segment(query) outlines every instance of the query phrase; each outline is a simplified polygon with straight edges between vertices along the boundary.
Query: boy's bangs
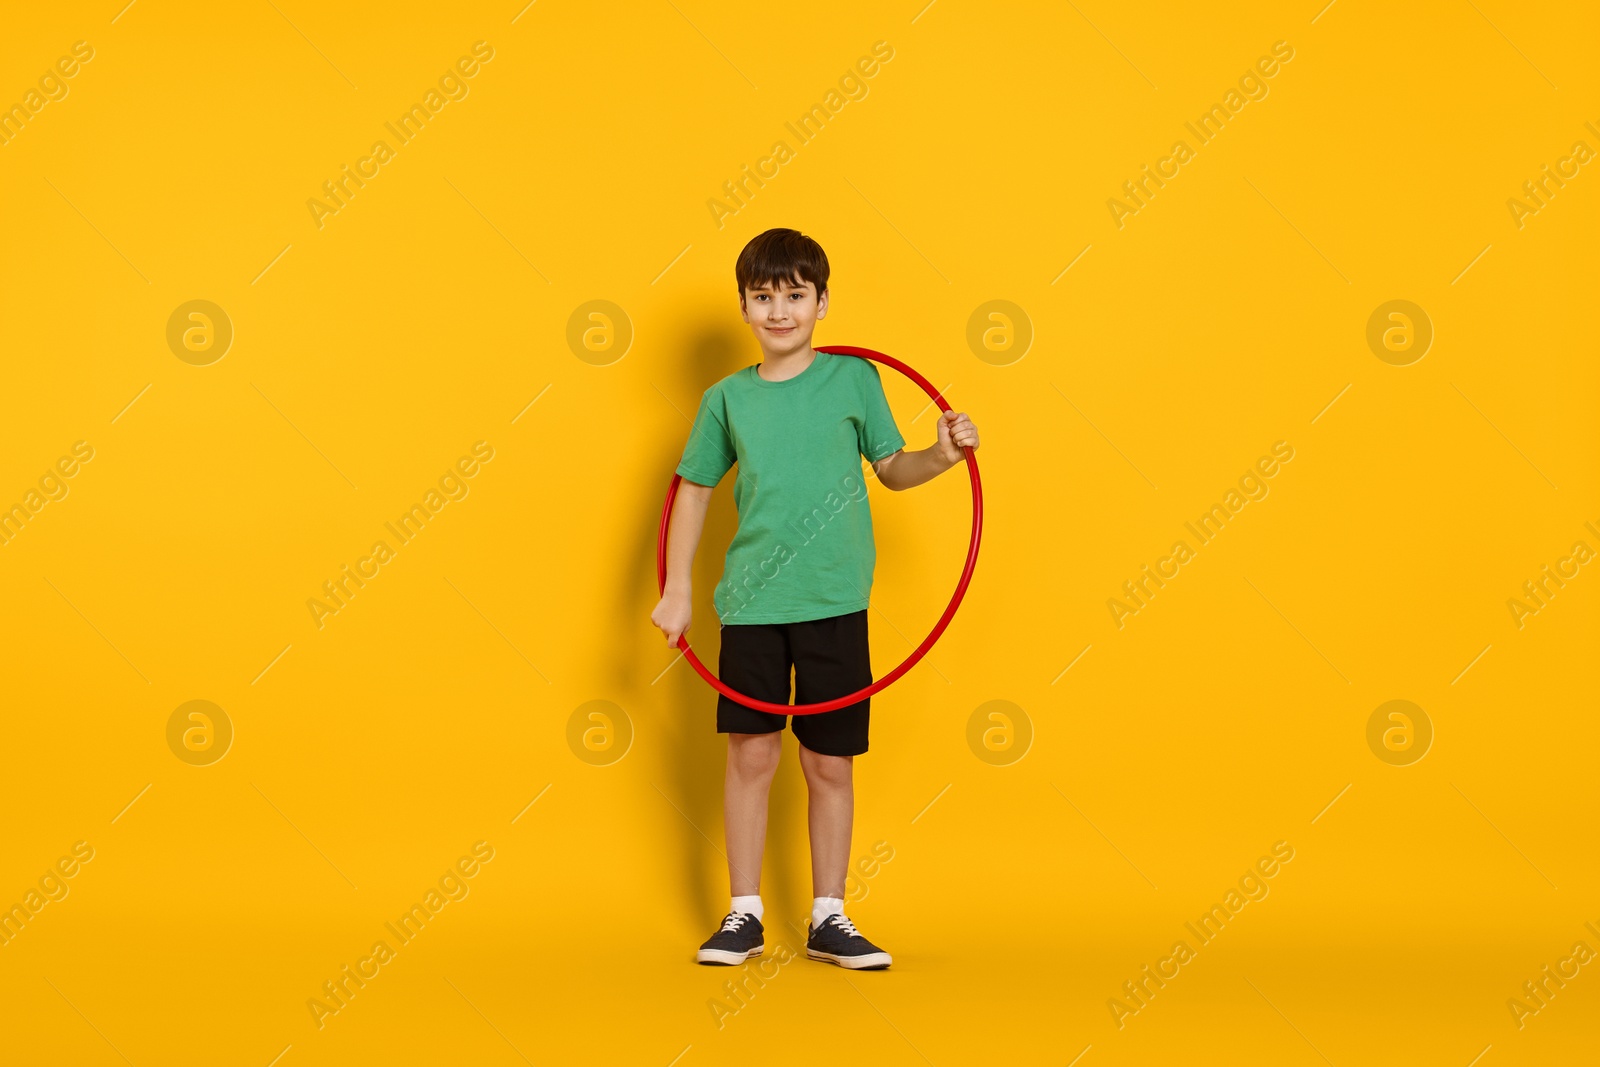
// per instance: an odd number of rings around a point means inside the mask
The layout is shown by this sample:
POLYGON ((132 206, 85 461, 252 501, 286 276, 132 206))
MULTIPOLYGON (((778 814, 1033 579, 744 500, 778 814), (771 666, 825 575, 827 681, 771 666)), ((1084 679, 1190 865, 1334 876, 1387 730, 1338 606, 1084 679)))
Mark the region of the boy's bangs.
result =
POLYGON ((795 288, 801 288, 807 280, 815 284, 812 279, 804 278, 797 269, 786 277, 775 268, 764 275, 759 272, 749 280, 745 288, 756 289, 764 287, 777 291, 783 283, 795 288))

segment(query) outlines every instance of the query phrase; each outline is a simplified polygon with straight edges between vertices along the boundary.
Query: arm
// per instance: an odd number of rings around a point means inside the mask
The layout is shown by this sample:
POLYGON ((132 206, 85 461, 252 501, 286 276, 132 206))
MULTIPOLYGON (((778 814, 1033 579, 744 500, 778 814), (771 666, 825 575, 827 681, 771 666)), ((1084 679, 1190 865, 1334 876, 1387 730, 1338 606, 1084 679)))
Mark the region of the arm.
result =
POLYGON ((699 484, 686 479, 681 482, 670 520, 665 584, 662 596, 651 616, 651 622, 663 630, 669 647, 675 647, 692 620, 692 563, 701 537, 713 487, 699 484))
POLYGON ((881 483, 891 490, 903 490, 925 483, 964 460, 963 446, 978 448, 978 436, 975 427, 964 413, 945 411, 937 427, 938 440, 926 449, 908 452, 902 449, 875 462, 873 467, 881 483))

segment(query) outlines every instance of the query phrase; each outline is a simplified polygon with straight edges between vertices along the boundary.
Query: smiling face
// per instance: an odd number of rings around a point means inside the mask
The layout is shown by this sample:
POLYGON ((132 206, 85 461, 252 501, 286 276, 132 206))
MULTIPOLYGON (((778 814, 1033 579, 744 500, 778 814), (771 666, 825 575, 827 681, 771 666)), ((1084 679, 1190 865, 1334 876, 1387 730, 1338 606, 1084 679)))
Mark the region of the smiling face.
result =
POLYGON ((816 321, 826 316, 828 301, 827 290, 819 296, 813 283, 799 280, 797 284, 780 280, 775 286, 769 283, 746 287, 742 302, 742 318, 748 323, 767 358, 778 358, 805 351, 810 347, 816 321))

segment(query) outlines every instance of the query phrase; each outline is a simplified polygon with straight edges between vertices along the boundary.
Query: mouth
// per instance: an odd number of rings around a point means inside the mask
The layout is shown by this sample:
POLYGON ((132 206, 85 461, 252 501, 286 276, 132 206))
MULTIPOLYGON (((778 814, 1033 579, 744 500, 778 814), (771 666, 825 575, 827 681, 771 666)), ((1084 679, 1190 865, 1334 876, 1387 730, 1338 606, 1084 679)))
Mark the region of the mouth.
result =
POLYGON ((770 326, 765 329, 774 334, 785 335, 794 331, 796 327, 776 327, 770 326))

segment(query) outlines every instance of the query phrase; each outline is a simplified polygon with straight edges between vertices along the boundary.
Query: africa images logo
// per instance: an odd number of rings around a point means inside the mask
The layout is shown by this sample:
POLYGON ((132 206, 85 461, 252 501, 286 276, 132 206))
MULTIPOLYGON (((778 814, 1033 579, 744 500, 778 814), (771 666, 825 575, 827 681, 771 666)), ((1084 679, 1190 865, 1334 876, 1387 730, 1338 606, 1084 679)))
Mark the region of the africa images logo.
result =
MULTIPOLYGON (((1264 54, 1238 79, 1237 88, 1230 87, 1223 96, 1221 103, 1215 103, 1194 122, 1183 123, 1200 147, 1210 144, 1250 102, 1264 100, 1271 90, 1267 82, 1295 57, 1294 49, 1287 41, 1279 40, 1273 44, 1270 56, 1264 54)), ((1113 197, 1105 202, 1116 229, 1124 229, 1126 217, 1137 215, 1166 183, 1180 175, 1182 166, 1196 158, 1198 148, 1179 138, 1173 144, 1168 155, 1158 158, 1153 166, 1145 164, 1139 177, 1124 182, 1122 186, 1126 201, 1113 197)))

